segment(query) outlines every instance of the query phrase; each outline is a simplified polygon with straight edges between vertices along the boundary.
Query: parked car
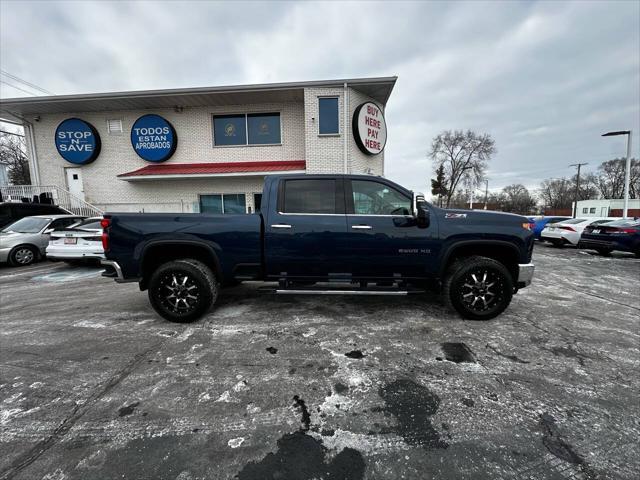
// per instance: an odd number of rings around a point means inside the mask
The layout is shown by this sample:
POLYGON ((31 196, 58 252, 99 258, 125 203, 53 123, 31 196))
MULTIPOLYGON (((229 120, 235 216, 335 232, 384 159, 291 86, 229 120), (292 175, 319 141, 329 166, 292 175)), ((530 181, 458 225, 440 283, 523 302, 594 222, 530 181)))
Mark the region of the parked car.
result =
POLYGON ((529 217, 533 224, 532 230, 536 239, 540 240, 542 231, 547 224, 560 222, 566 220, 570 219, 573 217, 557 216, 550 216, 548 217, 529 217))
POLYGON ((595 250, 602 255, 608 255, 614 250, 619 251, 632 252, 640 259, 640 219, 620 219, 601 225, 586 227, 578 244, 579 248, 591 249, 595 250))
POLYGON ((228 215, 194 214, 105 214, 103 220, 106 276, 121 282, 138 282, 141 290, 148 290, 151 304, 158 314, 171 321, 193 321, 207 312, 216 301, 221 287, 244 279, 279 282, 274 294, 407 294, 427 286, 440 290, 447 305, 467 319, 485 320, 495 317, 507 308, 515 292, 531 283, 534 267, 531 261, 534 240, 528 220, 523 216, 498 212, 442 209, 428 203, 422 197, 384 178, 355 175, 276 175, 266 176, 260 213, 228 215))
POLYGON ((49 243, 46 249, 46 257, 53 260, 63 260, 68 261, 98 259, 104 259, 104 251, 102 245, 102 228, 100 224, 102 217, 91 217, 71 225, 66 228, 53 231, 50 235, 49 243))
POLYGON ((550 242, 555 246, 560 247, 566 244, 577 245, 583 230, 590 225, 599 225, 613 221, 616 218, 601 218, 597 219, 591 218, 572 218, 574 219, 564 220, 560 222, 546 225, 541 234, 541 239, 550 242))
POLYGON ((71 213, 62 208, 54 205, 32 203, 0 202, 0 229, 20 219, 28 216, 43 215, 53 215, 68 214, 71 213))
POLYGON ((0 262, 7 262, 13 266, 23 266, 28 265, 44 257, 50 234, 53 230, 64 228, 86 217, 76 215, 64 214, 66 215, 49 215, 25 217, 6 226, 0 231, 0 262))

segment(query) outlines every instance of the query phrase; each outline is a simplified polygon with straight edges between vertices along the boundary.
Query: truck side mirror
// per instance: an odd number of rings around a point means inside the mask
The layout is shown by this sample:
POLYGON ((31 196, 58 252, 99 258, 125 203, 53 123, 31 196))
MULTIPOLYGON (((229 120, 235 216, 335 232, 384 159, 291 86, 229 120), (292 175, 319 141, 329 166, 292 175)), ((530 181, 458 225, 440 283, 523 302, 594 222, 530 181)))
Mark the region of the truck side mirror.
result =
POLYGON ((422 194, 414 194, 413 199, 413 213, 416 220, 416 223, 419 228, 427 228, 430 224, 430 213, 427 207, 427 202, 422 194))

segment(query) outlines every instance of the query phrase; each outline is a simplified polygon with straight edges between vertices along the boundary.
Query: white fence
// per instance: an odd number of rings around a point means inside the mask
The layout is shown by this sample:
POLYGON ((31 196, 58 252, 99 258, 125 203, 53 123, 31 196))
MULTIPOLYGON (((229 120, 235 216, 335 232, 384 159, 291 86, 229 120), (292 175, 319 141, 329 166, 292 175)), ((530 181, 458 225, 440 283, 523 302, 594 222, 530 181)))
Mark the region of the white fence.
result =
POLYGON ((0 192, 2 196, 2 201, 9 202, 21 202, 25 201, 32 202, 37 199, 38 203, 50 203, 61 207, 74 214, 86 216, 101 216, 104 211, 75 196, 69 192, 56 186, 14 185, 16 186, 0 186, 0 192))

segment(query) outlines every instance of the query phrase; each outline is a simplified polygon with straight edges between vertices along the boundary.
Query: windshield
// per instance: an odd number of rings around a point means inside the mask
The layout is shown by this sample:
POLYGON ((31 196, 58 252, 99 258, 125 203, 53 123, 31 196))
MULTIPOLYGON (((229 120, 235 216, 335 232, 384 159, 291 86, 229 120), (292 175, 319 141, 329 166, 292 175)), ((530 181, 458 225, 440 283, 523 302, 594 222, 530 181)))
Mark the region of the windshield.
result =
POLYGON ((67 228, 72 229, 98 230, 102 228, 100 224, 101 218, 89 218, 91 219, 86 219, 76 223, 67 228))
POLYGON ((50 218, 32 217, 25 217, 5 227, 2 231, 3 232, 30 233, 37 233, 41 231, 51 220, 50 218))

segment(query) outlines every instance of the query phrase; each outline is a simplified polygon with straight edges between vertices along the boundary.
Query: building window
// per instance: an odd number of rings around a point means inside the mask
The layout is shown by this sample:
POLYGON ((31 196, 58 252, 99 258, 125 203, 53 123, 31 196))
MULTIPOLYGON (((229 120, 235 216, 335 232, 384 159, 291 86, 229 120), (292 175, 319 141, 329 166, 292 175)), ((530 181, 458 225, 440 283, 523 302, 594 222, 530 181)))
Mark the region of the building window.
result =
POLYGON ((339 134, 339 105, 337 97, 319 97, 319 135, 332 135, 339 134))
POLYGON ((597 208, 594 207, 590 208, 590 209, 589 213, 594 214, 596 213, 596 209, 597 208))
POLYGON ((589 208, 585 207, 582 209, 582 213, 584 214, 588 213, 588 209, 589 208))
POLYGON ((219 214, 242 214, 246 213, 246 200, 244 194, 211 194, 207 195, 200 195, 200 213, 219 214))
POLYGON ((228 116, 218 116, 214 117, 214 142, 216 146, 242 145, 246 145, 247 141, 246 134, 246 115, 230 115, 228 116))
POLYGON ((353 195, 354 209, 354 214, 359 215, 411 215, 411 199, 402 193, 386 185, 377 182, 369 181, 357 181, 355 180, 351 182, 353 195))
POLYGON ((268 114, 251 114, 247 115, 248 138, 248 145, 279 144, 281 143, 280 121, 280 113, 270 113, 268 114))
POLYGON ((266 145, 281 144, 281 136, 280 113, 262 113, 260 114, 247 114, 216 116, 213 117, 214 136, 214 146, 266 145))
POLYGON ((315 179, 313 180, 287 180, 285 184, 283 213, 324 214, 336 214, 335 194, 336 190, 334 179, 315 179))

